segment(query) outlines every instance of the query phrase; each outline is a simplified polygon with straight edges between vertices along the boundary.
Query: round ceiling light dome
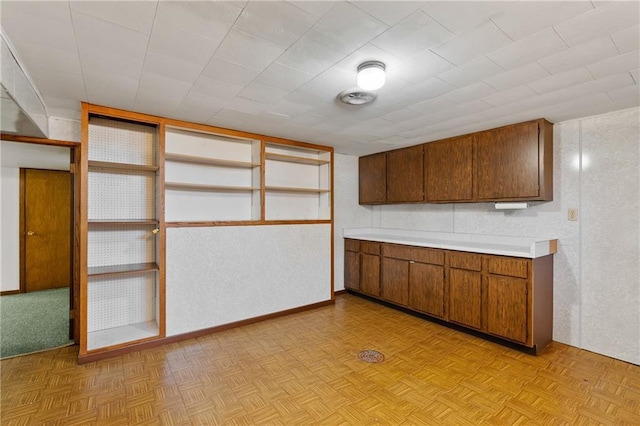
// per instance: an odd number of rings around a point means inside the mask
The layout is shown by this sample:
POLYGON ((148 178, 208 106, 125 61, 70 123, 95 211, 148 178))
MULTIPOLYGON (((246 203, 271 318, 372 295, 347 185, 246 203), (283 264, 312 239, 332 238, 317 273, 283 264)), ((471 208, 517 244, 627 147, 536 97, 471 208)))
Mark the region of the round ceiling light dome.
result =
POLYGON ((376 99, 377 95, 374 93, 361 90, 357 89, 348 89, 338 94, 338 99, 342 102, 346 104, 353 105, 359 105, 366 104, 372 102, 376 99))
POLYGON ((364 90, 377 90, 385 84, 385 64, 379 61, 368 61, 358 65, 357 85, 364 90))

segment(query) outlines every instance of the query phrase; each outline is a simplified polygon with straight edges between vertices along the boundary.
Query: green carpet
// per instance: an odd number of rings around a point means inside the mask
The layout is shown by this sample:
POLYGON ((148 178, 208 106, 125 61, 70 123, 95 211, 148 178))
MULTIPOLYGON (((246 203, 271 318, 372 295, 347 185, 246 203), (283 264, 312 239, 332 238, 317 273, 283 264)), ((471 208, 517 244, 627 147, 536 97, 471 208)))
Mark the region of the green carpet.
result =
POLYGON ((68 339, 69 329, 69 288, 58 289, 4 296, 0 297, 0 358, 4 358, 58 347, 74 343, 68 339))

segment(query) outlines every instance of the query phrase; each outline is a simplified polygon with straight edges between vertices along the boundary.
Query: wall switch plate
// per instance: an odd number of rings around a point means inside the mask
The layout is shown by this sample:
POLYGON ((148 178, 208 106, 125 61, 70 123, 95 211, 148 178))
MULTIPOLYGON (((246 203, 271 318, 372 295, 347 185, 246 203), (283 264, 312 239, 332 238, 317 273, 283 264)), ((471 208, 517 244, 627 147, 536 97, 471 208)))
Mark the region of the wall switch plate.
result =
POLYGON ((568 220, 571 221, 577 221, 578 219, 578 209, 576 208, 569 208, 568 211, 568 220))

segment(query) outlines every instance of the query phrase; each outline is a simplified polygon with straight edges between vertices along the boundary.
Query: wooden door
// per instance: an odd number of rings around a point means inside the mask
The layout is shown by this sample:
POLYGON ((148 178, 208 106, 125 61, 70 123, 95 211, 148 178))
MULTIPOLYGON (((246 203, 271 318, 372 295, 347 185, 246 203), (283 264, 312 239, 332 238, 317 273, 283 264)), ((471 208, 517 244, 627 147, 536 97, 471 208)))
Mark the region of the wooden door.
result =
POLYGON ((425 144, 425 188, 427 201, 467 201, 473 199, 473 136, 464 136, 425 144))
POLYGON ((481 319, 482 296, 481 287, 481 273, 477 272, 457 269, 450 269, 448 274, 449 278, 449 320, 464 325, 478 329, 482 326, 481 319))
POLYGON ((57 288, 70 287, 72 282, 71 273, 71 174, 66 171, 27 169, 21 169, 21 223, 20 228, 22 233, 21 268, 21 290, 29 292, 57 288))
POLYGON ((381 291, 381 295, 384 299, 400 305, 406 306, 408 303, 409 281, 409 261, 382 257, 382 268, 381 291))
POLYGON ((523 279, 501 276, 496 276, 488 275, 486 279, 487 332, 519 342, 526 343, 527 339, 527 322, 528 318, 527 307, 527 280, 523 279))
POLYGON ((386 153, 380 153, 359 158, 359 204, 369 204, 384 203, 386 200, 386 169, 386 153))
POLYGON ((378 297, 380 294, 380 256, 364 253, 361 256, 361 272, 360 291, 378 297))
POLYGON ((529 122, 478 133, 476 139, 476 172, 477 198, 489 200, 529 198, 536 198, 540 195, 539 168, 539 138, 537 122, 529 122))
POLYGON ((351 251, 345 251, 344 258, 345 265, 344 266, 344 270, 345 274, 344 281, 345 288, 351 289, 356 291, 360 290, 360 253, 351 251))
POLYGON ((394 202, 398 203, 407 202, 415 202, 424 201, 424 160, 423 145, 420 145, 411 147, 387 152, 387 187, 386 198, 387 202, 394 202))
POLYGON ((439 265, 434 265, 416 262, 410 264, 409 275, 409 307, 429 314, 440 318, 444 318, 444 267, 439 265))

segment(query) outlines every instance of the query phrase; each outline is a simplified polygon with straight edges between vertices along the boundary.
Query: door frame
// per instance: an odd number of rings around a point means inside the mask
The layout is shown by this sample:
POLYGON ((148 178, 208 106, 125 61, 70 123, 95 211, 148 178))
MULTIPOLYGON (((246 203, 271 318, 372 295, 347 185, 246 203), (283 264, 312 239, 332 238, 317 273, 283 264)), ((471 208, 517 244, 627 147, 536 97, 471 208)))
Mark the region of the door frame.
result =
MULTIPOLYGON (((80 294, 80 270, 78 263, 80 259, 78 237, 81 233, 79 228, 80 206, 78 202, 81 189, 81 176, 79 176, 80 169, 78 166, 82 147, 80 142, 31 137, 0 133, 0 140, 11 142, 18 142, 70 148, 70 166, 69 170, 72 188, 71 195, 71 251, 70 255, 71 269, 70 298, 69 327, 70 336, 77 344, 80 340, 78 318, 79 320, 80 294)), ((25 267, 23 258, 24 238, 24 222, 20 220, 20 292, 26 292, 23 272, 25 267)), ((20 216, 24 215, 22 199, 24 191, 22 178, 20 184, 20 216)))

